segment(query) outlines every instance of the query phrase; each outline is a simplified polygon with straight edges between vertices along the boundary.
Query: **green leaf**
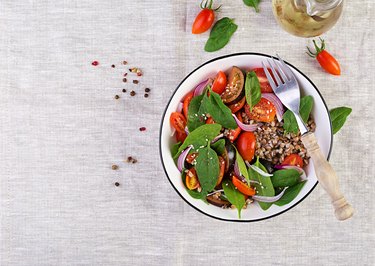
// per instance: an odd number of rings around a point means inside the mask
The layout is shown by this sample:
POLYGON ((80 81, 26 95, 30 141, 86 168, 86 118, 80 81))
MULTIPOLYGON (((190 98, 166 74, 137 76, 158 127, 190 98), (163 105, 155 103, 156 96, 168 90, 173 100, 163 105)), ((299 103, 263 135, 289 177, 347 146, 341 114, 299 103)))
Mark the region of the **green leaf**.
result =
POLYGON ((174 157, 174 159, 186 148, 190 145, 193 145, 192 152, 194 151, 198 151, 199 150, 201 146, 206 146, 208 141, 211 141, 219 134, 222 127, 220 124, 206 124, 199 127, 190 133, 185 140, 181 146, 179 147, 178 152, 174 157))
POLYGON ((345 123, 347 118, 350 114, 352 111, 352 109, 348 107, 336 107, 338 108, 331 109, 330 112, 330 118, 331 116, 333 134, 336 134, 342 127, 345 123))
POLYGON ((181 145, 181 142, 180 142, 173 144, 171 148, 171 153, 173 158, 178 152, 178 150, 181 145))
POLYGON ((216 22, 211 31, 209 39, 207 41, 204 49, 208 52, 213 52, 219 50, 225 46, 229 41, 234 32, 236 31, 238 26, 232 21, 234 20, 227 17, 224 17, 216 22))
POLYGON ((287 204, 294 200, 301 190, 307 181, 308 180, 306 180, 287 188, 284 193, 284 194, 279 200, 274 203, 275 204, 278 206, 282 206, 287 204))
POLYGON ((222 155, 224 153, 225 149, 225 141, 224 139, 220 139, 215 142, 216 143, 211 144, 211 148, 217 152, 217 154, 222 155))
POLYGON ((190 132, 191 132, 201 125, 205 124, 205 120, 203 119, 203 115, 205 115, 205 110, 204 105, 205 107, 204 100, 204 95, 206 94, 202 94, 193 98, 192 99, 189 105, 188 112, 187 126, 190 132))
POLYGON ((227 197, 228 201, 236 207, 238 211, 238 217, 241 218, 241 211, 243 207, 245 204, 245 199, 244 195, 237 190, 231 181, 227 180, 225 181, 224 181, 222 186, 226 197, 227 197))
POLYGON ((259 10, 259 4, 261 0, 243 0, 243 1, 245 4, 246 5, 250 7, 253 7, 258 14, 259 10))
POLYGON ((248 185, 250 186, 250 179, 248 171, 245 163, 243 159, 237 149, 235 147, 236 151, 236 160, 241 174, 244 176, 246 180, 248 185))
MULTIPOLYGON (((250 179, 259 182, 259 184, 254 184, 254 185, 256 189, 256 194, 262 196, 275 196, 275 191, 271 180, 270 177, 266 177, 259 174, 251 168, 248 169, 250 179)), ((267 210, 272 204, 273 203, 259 202, 258 202, 260 206, 263 210, 267 210)), ((256 166, 265 172, 267 172, 266 168, 259 162, 259 157, 257 157, 257 161, 254 165, 256 166)))
POLYGON ((245 93, 246 101, 250 107, 250 112, 254 106, 260 101, 261 97, 261 92, 259 80, 255 72, 253 71, 247 73, 246 77, 245 86, 245 93))
POLYGON ((195 168, 197 173, 198 179, 202 189, 202 192, 211 192, 215 187, 219 174, 219 162, 218 157, 215 151, 211 149, 208 142, 208 146, 204 148, 199 151, 199 155, 196 159, 197 163, 196 162, 195 168))
POLYGON ((301 175, 297 170, 293 169, 282 169, 284 170, 279 170, 274 172, 272 177, 271 180, 274 187, 287 187, 292 186, 297 183, 301 175))
POLYGON ((230 108, 225 105, 222 100, 220 96, 216 93, 212 91, 210 91, 210 95, 205 105, 205 108, 210 115, 211 115, 215 122, 216 122, 222 125, 223 127, 232 129, 236 129, 238 126, 235 120, 232 115, 230 108))
MULTIPOLYGON (((293 113, 289 110, 288 110, 283 114, 284 123, 283 127, 286 133, 290 132, 291 133, 298 134, 299 129, 298 126, 296 119, 293 113)), ((313 105, 313 97, 311 96, 305 96, 301 98, 300 103, 300 114, 302 118, 305 123, 308 121, 313 105)))

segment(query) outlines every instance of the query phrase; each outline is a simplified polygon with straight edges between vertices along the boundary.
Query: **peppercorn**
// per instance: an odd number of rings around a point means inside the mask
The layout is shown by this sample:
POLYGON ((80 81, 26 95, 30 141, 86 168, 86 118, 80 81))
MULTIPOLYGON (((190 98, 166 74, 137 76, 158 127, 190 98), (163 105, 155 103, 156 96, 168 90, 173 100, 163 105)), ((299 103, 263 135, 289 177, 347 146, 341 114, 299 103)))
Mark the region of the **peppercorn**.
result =
POLYGON ((145 88, 145 92, 150 92, 150 88, 145 88))
POLYGON ((125 78, 128 74, 129 73, 124 73, 123 75, 125 78))
POLYGON ((146 127, 140 127, 139 130, 141 131, 145 131, 146 129, 146 127))
POLYGON ((119 166, 118 168, 118 165, 112 165, 112 170, 118 170, 119 166))
POLYGON ((133 160, 133 159, 130 155, 127 159, 127 162, 129 162, 133 160))
POLYGON ((126 65, 127 63, 127 61, 123 61, 123 65, 126 65))
POLYGON ((115 67, 114 63, 113 65, 111 65, 112 68, 116 68, 115 67))
POLYGON ((146 93, 144 95, 145 99, 146 98, 150 95, 146 93))
POLYGON ((140 82, 137 80, 133 80, 133 84, 138 84, 140 82))
POLYGON ((131 91, 130 94, 131 96, 135 96, 136 95, 135 91, 131 91))
POLYGON ((127 80, 126 78, 123 78, 123 81, 124 83, 128 81, 127 80))
POLYGON ((119 99, 121 97, 119 95, 115 95, 115 99, 119 99))
POLYGON ((122 92, 125 93, 126 93, 126 89, 122 89, 122 92))
POLYGON ((119 182, 115 182, 115 186, 118 186, 116 187, 120 186, 120 183, 119 182))

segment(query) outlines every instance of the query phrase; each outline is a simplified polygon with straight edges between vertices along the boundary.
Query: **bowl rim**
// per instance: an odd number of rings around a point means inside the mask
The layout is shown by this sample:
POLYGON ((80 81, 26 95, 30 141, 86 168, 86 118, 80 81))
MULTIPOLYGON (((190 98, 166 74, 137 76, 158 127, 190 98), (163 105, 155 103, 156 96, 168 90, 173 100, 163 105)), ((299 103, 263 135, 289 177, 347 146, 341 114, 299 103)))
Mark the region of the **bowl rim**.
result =
MULTIPOLYGON (((209 214, 200 209, 192 204, 186 199, 181 194, 172 182, 167 172, 164 162, 162 154, 162 136, 163 122, 168 108, 174 96, 180 87, 185 81, 189 77, 195 72, 204 66, 218 60, 223 59, 229 57, 245 55, 254 55, 272 58, 274 58, 270 55, 261 53, 251 52, 243 52, 239 53, 226 54, 222 56, 216 57, 203 63, 197 67, 188 74, 184 78, 178 85, 170 97, 168 102, 164 110, 161 120, 159 134, 159 153, 164 172, 167 177, 170 184, 181 198, 190 206, 199 212, 207 216, 221 221, 230 222, 238 222, 243 223, 256 222, 273 218, 290 210, 301 203, 315 188, 319 182, 318 179, 312 188, 297 202, 293 205, 288 208, 270 216, 265 217, 257 219, 247 220, 226 219, 209 214)), ((332 123, 328 107, 321 93, 316 86, 306 75, 293 65, 288 62, 284 60, 285 63, 300 73, 314 88, 317 92, 321 99, 327 111, 330 125, 330 130, 331 134, 330 139, 330 145, 327 157, 328 162, 329 160, 333 145, 333 138, 332 123)))

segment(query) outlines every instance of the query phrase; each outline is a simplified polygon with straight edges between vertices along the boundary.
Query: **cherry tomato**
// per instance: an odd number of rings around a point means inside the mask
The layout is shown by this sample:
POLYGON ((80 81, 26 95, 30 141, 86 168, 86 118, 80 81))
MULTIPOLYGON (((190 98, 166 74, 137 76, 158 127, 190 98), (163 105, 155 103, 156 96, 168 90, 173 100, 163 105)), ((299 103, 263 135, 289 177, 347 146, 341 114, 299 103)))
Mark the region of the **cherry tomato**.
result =
POLYGON ((212 117, 210 117, 206 120, 206 124, 215 124, 215 122, 212 117))
MULTIPOLYGON (((269 83, 264 71, 263 68, 255 68, 253 70, 257 76, 260 84, 261 91, 262 93, 266 93, 273 92, 272 88, 269 83)), ((272 72, 269 68, 269 74, 270 72, 273 78, 272 72)))
POLYGON ((287 156, 281 164, 284 165, 290 165, 297 166, 302 168, 304 166, 303 159, 297 154, 291 154, 287 156))
POLYGON ((219 10, 221 6, 218 6, 220 7, 214 9, 212 8, 213 0, 206 0, 204 4, 203 5, 203 0, 200 6, 202 9, 195 19, 192 28, 192 33, 195 34, 199 34, 204 32, 211 28, 215 18, 215 11, 219 10))
POLYGON ((186 186, 189 190, 193 190, 198 188, 200 184, 199 185, 199 180, 198 180, 195 168, 190 168, 186 174, 186 186))
POLYGON ((323 69, 327 71, 329 73, 335 75, 340 75, 341 71, 340 66, 337 60, 329 53, 325 50, 325 44, 324 40, 320 38, 321 44, 319 48, 314 39, 313 41, 316 52, 312 52, 309 47, 307 47, 308 51, 307 54, 314 58, 316 58, 319 63, 323 69))
POLYGON ((198 153, 195 152, 193 153, 188 154, 186 158, 186 162, 188 162, 190 164, 194 163, 193 162, 196 158, 198 154, 198 153))
POLYGON ((183 103, 183 113, 185 116, 187 120, 188 114, 188 108, 191 101, 194 95, 194 91, 191 91, 191 92, 187 94, 184 98, 183 103))
MULTIPOLYGON (((241 132, 242 131, 240 127, 235 128, 237 129, 230 129, 228 133, 228 139, 233 143, 237 138, 241 132)), ((236 116, 242 123, 243 121, 242 117, 240 113, 237 113, 236 116)))
POLYGON ((216 93, 220 94, 225 90, 227 83, 227 79, 226 75, 223 71, 219 71, 217 75, 214 80, 212 87, 212 91, 216 92, 216 93))
POLYGON ((233 66, 229 74, 227 87, 221 95, 221 97, 224 103, 229 104, 233 104, 238 101, 241 100, 244 95, 245 91, 243 88, 244 86, 244 76, 242 70, 235 66, 233 66))
POLYGON ((170 122, 171 126, 175 128, 177 132, 181 133, 185 133, 186 119, 181 113, 177 112, 173 112, 170 117, 170 122))
POLYGON ((185 140, 187 136, 188 135, 184 132, 180 132, 176 131, 175 137, 176 135, 176 141, 179 142, 183 143, 185 140))
POLYGON ((229 105, 227 106, 231 109, 232 113, 236 113, 237 112, 245 105, 246 101, 245 97, 243 97, 240 101, 231 105, 229 105))
POLYGON ((264 98, 261 98, 260 102, 254 106, 251 112, 250 113, 250 108, 248 104, 245 105, 245 111, 248 117, 251 119, 262 122, 271 122, 274 120, 276 113, 276 109, 274 105, 268 100, 264 98))
POLYGON ((223 179, 225 171, 226 165, 225 161, 223 157, 220 156, 218 157, 219 161, 220 170, 217 182, 215 187, 219 186, 223 179))
POLYGON ((239 136, 237 140, 237 149, 240 154, 244 160, 249 161, 253 159, 255 151, 256 142, 256 138, 253 132, 242 132, 239 136))
POLYGON ((241 181, 238 177, 234 176, 233 175, 232 180, 233 184, 238 190, 239 191, 243 194, 248 196, 252 196, 255 195, 255 190, 251 187, 250 187, 246 184, 241 181))

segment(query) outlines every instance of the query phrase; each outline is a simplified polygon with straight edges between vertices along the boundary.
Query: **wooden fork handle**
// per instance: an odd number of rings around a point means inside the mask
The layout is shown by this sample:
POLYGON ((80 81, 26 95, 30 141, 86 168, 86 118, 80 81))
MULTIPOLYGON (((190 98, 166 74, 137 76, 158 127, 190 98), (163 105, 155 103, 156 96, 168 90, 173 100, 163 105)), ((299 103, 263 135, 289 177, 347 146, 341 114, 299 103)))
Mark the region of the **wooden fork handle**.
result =
POLYGON ((335 210, 335 215, 338 220, 345 220, 349 218, 353 215, 354 211, 353 207, 347 202, 339 188, 339 183, 338 178, 334 170, 322 153, 318 144, 315 135, 311 132, 302 135, 302 141, 307 151, 313 162, 316 175, 321 185, 331 198, 333 206, 335 210))

